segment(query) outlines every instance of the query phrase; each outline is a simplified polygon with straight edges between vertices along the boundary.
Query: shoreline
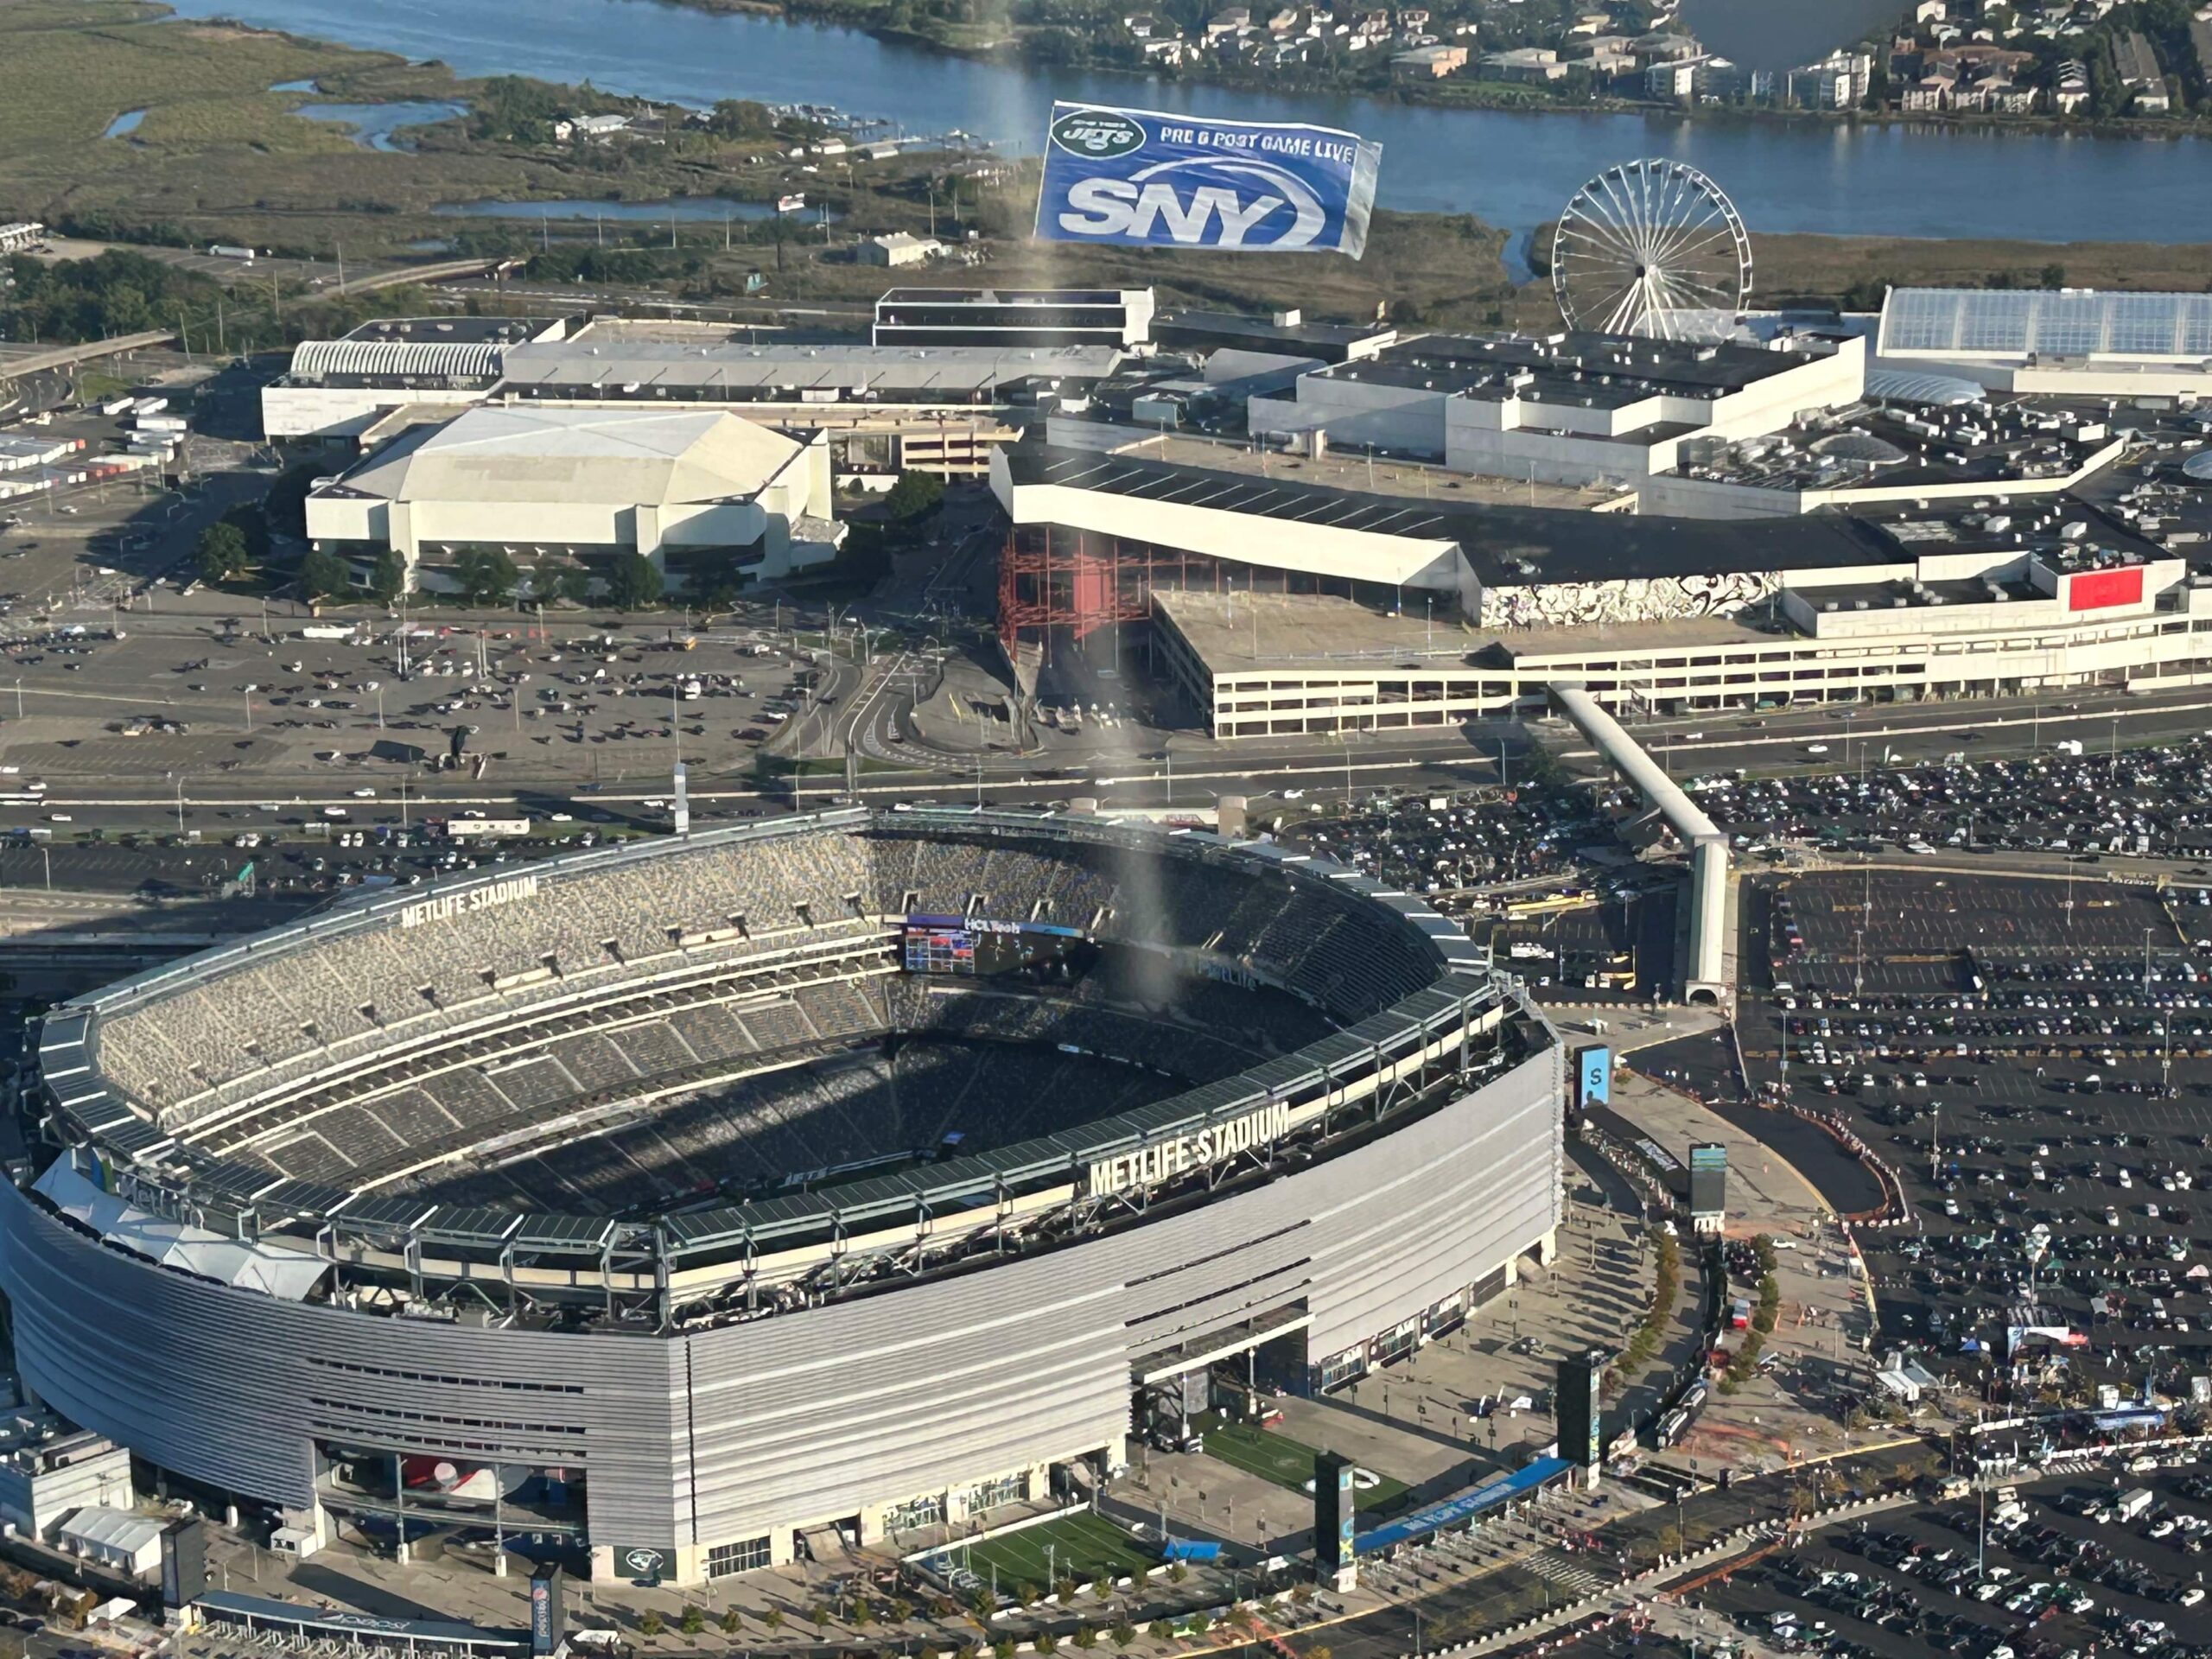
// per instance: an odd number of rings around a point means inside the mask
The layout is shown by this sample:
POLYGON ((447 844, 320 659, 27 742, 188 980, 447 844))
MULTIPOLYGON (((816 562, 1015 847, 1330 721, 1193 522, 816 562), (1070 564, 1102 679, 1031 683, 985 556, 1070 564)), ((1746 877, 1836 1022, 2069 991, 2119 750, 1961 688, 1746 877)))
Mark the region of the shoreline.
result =
MULTIPOLYGON (((875 21, 867 10, 830 0, 655 0, 655 3, 702 16, 757 19, 846 31, 891 46, 968 62, 1039 74, 1061 67, 1085 75, 1216 88, 1255 96, 1352 100, 1411 109, 1513 115, 1629 117, 1751 129, 1775 126, 1880 130, 1897 128, 1980 137, 2070 137, 2175 143, 2212 139, 2212 118, 2120 118, 2093 123, 2052 116, 1853 110, 1835 111, 1740 105, 1677 105, 1601 97, 1580 104, 1514 95, 1510 84, 1469 79, 1369 85, 1318 82, 1290 77, 1181 72, 1100 60, 1071 67, 1032 55, 1016 38, 970 46, 875 21)), ((443 67, 459 86, 486 77, 461 76, 441 58, 410 59, 388 50, 278 27, 257 25, 223 14, 189 19, 162 0, 148 0, 160 10, 145 22, 214 22, 310 44, 384 55, 410 67, 443 67)), ((611 97, 690 109, 710 107, 664 94, 606 93, 611 97)), ((864 111, 843 111, 858 120, 880 119, 864 111)), ((1030 151, 1001 146, 998 153, 1021 156, 1030 151)), ((524 75, 547 86, 576 85, 524 75)))
MULTIPOLYGON (((1637 116, 1757 127, 1774 124, 1848 128, 1905 126, 1972 134, 2051 135, 2171 141, 2212 139, 2212 118, 2120 118, 2086 122, 2053 115, 2011 116, 1982 112, 1930 113, 1888 109, 1835 111, 1750 105, 1665 104, 1608 96, 1577 105, 1550 99, 1515 97, 1510 83, 1471 79, 1381 84, 1318 84, 1300 79, 1176 70, 1091 60, 1076 67, 1084 74, 1176 82, 1271 96, 1356 99, 1414 108, 1546 115, 1637 116)), ((920 31, 888 26, 835 0, 657 0, 660 3, 702 15, 760 17, 846 29, 890 44, 969 61, 1041 72, 1065 66, 1031 54, 1018 37, 969 47, 920 31)))

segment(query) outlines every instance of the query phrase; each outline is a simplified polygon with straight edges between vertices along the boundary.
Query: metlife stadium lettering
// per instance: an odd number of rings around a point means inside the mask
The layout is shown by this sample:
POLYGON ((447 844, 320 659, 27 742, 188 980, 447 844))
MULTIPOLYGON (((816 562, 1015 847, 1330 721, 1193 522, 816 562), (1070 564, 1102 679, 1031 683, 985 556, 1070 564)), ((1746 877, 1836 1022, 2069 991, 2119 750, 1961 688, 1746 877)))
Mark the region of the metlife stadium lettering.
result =
POLYGON ((1089 1170, 1088 1192, 1095 1196, 1164 1182, 1186 1172, 1206 1167, 1282 1137, 1290 1128, 1290 1107, 1285 1103, 1271 1103, 1243 1116, 1208 1128, 1092 1162, 1089 1170))
POLYGON ((1343 252, 1357 258, 1364 249, 1381 148, 1346 131, 1307 125, 1219 120, 1141 111, 1056 105, 1048 136, 1036 232, 1041 238, 1127 245, 1343 252))
POLYGON ((539 878, 534 874, 500 880, 484 886, 425 900, 403 908, 399 913, 399 925, 405 929, 533 897, 539 891, 539 878))

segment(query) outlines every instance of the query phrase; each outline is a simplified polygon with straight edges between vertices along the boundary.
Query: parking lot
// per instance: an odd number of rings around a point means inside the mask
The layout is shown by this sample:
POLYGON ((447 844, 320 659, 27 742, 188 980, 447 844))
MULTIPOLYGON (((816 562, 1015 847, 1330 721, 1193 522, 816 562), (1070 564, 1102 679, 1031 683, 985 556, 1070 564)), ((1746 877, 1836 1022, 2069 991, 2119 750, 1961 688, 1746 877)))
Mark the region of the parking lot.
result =
POLYGON ((2191 1470, 2129 1474, 2053 1479, 1885 1515, 1811 1540, 1708 1589, 1702 1600, 1752 1650, 1908 1656, 1947 1650, 1985 1659, 2008 1651, 2018 1659, 2056 1659, 2066 1653, 2126 1652, 2168 1659, 2206 1652, 2212 1635, 2202 1581, 2212 1521, 2212 1477, 2191 1470))
POLYGON ((1755 1089, 1835 1116, 1889 1164, 1904 1185, 1907 1227, 1860 1235, 1887 1340, 1903 1340, 1993 1405, 2028 1401, 2088 1404, 2100 1383, 2131 1395, 2147 1383, 2179 1389, 2206 1357, 2212 1224, 2195 1191, 2212 1137, 2212 957, 2198 943, 2205 888, 1884 871, 1836 871, 1760 883, 1745 910, 1770 985, 1740 1015, 1744 1058, 1755 1089), (2012 1308, 2041 1308, 2026 1324, 2073 1333, 2069 1343, 2031 1338, 2006 1352, 2012 1308))
POLYGON ((1810 744, 1825 772, 1784 777, 1738 777, 1732 772, 1707 772, 1688 780, 1688 790, 1748 851, 1777 849, 1791 842, 1838 848, 2047 852, 2090 863, 2117 855, 2200 855, 2212 849, 2212 738, 2202 736, 2144 747, 2120 747, 2120 724, 2113 721, 2111 745, 2101 747, 2078 739, 2029 739, 2039 751, 2024 758, 1980 760, 1966 747, 1942 761, 1910 766, 1884 764, 1882 747, 1872 739, 1853 742, 1847 721, 1833 738, 1810 744))

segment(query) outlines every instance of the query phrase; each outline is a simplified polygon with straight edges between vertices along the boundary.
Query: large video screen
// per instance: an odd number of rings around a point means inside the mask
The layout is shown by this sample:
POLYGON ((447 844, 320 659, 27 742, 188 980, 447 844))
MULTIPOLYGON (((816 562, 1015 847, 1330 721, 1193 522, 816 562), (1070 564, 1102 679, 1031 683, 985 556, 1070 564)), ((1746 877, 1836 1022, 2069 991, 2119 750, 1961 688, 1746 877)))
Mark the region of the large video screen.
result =
POLYGON ((908 972, 988 977, 1067 958, 1086 943, 1080 930, 1040 923, 1011 922, 970 917, 911 915, 906 919, 903 939, 904 966, 908 972))

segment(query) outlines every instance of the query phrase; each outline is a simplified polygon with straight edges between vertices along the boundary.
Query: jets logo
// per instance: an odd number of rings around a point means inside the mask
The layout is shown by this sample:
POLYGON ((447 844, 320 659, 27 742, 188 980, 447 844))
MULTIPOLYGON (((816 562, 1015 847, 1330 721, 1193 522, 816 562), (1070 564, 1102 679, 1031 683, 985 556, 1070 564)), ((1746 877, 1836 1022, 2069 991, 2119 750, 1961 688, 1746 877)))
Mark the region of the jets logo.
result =
POLYGON ((1147 133, 1133 118, 1111 111, 1085 110, 1066 114, 1052 123, 1050 130, 1051 141, 1077 155, 1099 159, 1122 156, 1143 146, 1147 133))

